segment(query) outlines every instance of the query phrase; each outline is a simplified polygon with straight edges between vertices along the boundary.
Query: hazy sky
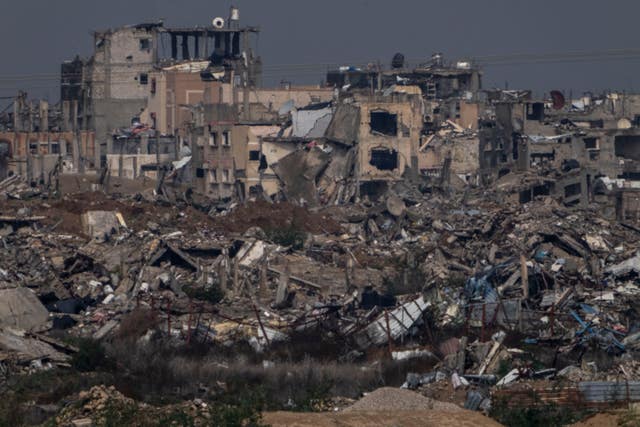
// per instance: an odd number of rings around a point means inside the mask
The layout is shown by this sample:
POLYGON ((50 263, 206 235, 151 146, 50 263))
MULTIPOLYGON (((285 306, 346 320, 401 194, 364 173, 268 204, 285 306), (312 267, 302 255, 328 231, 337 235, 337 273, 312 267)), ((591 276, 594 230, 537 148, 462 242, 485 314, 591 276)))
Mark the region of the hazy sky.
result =
MULTIPOLYGON (((299 74, 281 72, 283 64, 359 63, 378 60, 388 65, 394 53, 401 52, 410 59, 427 58, 434 52, 442 52, 449 58, 525 53, 540 54, 630 48, 637 46, 636 20, 640 12, 640 1, 569 0, 449 0, 235 0, 235 4, 241 9, 241 24, 260 26, 259 51, 265 65, 265 82, 273 84, 284 78, 300 83, 320 82, 323 78, 322 67, 299 74)), ((77 55, 90 57, 92 47, 91 30, 165 19, 165 26, 208 25, 214 16, 227 17, 230 0, 2 0, 3 5, 0 20, 2 35, 0 39, 0 97, 13 95, 22 87, 34 96, 42 96, 56 102, 59 97, 57 77, 60 63, 77 55)), ((578 92, 590 89, 640 90, 640 58, 618 60, 526 65, 490 66, 485 68, 484 87, 491 87, 530 88, 540 93, 554 89, 578 92)))

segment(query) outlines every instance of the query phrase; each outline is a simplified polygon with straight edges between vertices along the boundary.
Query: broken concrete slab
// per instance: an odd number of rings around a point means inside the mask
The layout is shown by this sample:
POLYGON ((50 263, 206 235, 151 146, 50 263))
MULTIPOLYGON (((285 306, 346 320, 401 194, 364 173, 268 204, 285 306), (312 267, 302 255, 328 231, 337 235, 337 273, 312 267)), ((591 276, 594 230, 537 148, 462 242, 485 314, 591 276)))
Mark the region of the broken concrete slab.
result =
POLYGON ((85 234, 93 239, 100 241, 106 240, 119 229, 120 223, 115 211, 88 211, 81 215, 82 226, 85 234))
POLYGON ((28 330, 44 325, 48 319, 49 315, 48 311, 33 292, 26 288, 0 289, 0 327, 7 327, 28 330))

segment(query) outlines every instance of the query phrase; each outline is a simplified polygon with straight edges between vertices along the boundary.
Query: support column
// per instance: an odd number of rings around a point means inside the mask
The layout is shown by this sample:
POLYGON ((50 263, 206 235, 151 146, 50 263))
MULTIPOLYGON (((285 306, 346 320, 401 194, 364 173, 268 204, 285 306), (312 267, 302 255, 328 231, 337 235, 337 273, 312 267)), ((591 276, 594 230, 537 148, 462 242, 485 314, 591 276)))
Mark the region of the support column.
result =
POLYGON ((177 50, 177 35, 172 33, 170 37, 171 37, 171 55, 172 59, 177 60, 178 55, 177 50))
POLYGON ((189 60, 190 58, 188 42, 189 41, 188 36, 188 34, 184 33, 182 35, 182 59, 185 60, 189 60))

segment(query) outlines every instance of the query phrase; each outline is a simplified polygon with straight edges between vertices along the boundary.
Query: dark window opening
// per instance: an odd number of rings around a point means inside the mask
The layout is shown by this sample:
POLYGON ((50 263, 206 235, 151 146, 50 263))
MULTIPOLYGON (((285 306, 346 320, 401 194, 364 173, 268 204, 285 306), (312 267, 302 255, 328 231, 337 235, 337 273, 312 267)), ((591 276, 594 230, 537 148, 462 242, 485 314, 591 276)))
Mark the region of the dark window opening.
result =
POLYGON ((52 143, 51 146, 51 154, 60 154, 60 147, 58 143, 52 143))
POLYGON ((564 193, 566 198, 571 197, 579 195, 581 192, 581 184, 579 183, 575 183, 564 187, 564 193))
POLYGON ((370 112, 370 127, 372 132, 379 133, 384 135, 393 136, 397 136, 398 128, 397 115, 393 114, 383 111, 379 111, 375 112, 370 112))
POLYGON ((533 196, 548 195, 550 195, 551 188, 550 184, 542 184, 544 185, 535 186, 533 189, 533 196))
POLYGON ((640 135, 620 135, 615 137, 615 154, 617 157, 621 157, 640 161, 640 135))
POLYGON ((199 178, 204 178, 205 174, 205 172, 203 168, 197 168, 196 171, 196 177, 199 178))
POLYGON ((531 201, 533 197, 532 198, 532 193, 531 189, 526 189, 528 190, 521 191, 519 194, 519 201, 522 205, 531 201))
POLYGON ((372 150, 369 164, 380 170, 395 170, 398 166, 398 152, 394 150, 386 150, 383 149, 379 150, 372 150))
POLYGON ((360 191, 361 195, 365 195, 372 200, 376 200, 380 199, 383 195, 387 193, 388 189, 388 185, 386 181, 369 181, 361 183, 360 187, 360 191))
POLYGON ((156 92, 157 82, 156 78, 152 78, 151 82, 151 86, 150 90, 152 94, 155 94, 156 92))
POLYGON ((252 161, 259 161, 260 159, 260 151, 256 150, 253 150, 249 151, 249 160, 252 161))
POLYGON ((640 172, 625 172, 622 174, 618 175, 618 178, 621 179, 631 180, 636 181, 640 180, 640 172))
POLYGON ((139 46, 141 51, 149 50, 151 46, 151 40, 149 39, 140 39, 139 42, 139 46))
POLYGON ((538 102, 534 103, 530 103, 526 104, 526 116, 527 120, 540 121, 544 120, 544 103, 538 102))
POLYGON ((260 156, 260 161, 259 170, 261 171, 267 169, 268 167, 267 161, 265 156, 263 155, 260 156))
POLYGON ((510 173, 511 172, 510 169, 506 168, 505 169, 501 169, 498 174, 498 178, 500 178, 510 173))
POLYGON ((147 85, 148 83, 148 74, 146 73, 141 73, 139 76, 139 83, 142 85, 147 85))
POLYGON ((541 153, 532 153, 530 154, 531 162, 532 164, 537 163, 544 163, 550 161, 554 161, 555 159, 555 150, 551 151, 553 152, 541 153))
POLYGON ((598 149, 598 139, 595 137, 589 137, 583 139, 585 146, 586 149, 598 149))
POLYGON ((513 160, 517 160, 519 157, 519 138, 516 136, 513 137, 512 146, 512 156, 513 160))
POLYGON ((635 127, 640 127, 640 115, 636 115, 634 116, 633 125, 635 127))

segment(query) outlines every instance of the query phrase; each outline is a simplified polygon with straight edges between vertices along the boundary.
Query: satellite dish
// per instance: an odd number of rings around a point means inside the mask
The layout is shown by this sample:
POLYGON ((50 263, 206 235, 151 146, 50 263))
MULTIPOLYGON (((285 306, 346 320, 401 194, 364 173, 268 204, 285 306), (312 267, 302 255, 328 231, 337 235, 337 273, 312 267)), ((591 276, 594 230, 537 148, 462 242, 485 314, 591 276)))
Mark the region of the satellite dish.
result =
POLYGON ((213 27, 217 29, 221 29, 224 28, 225 24, 225 22, 224 18, 220 17, 217 17, 213 19, 212 23, 213 27))
POLYGON ((556 90, 552 90, 550 93, 551 97, 553 101, 553 109, 558 110, 562 109, 565 105, 566 101, 564 96, 561 91, 556 90))

